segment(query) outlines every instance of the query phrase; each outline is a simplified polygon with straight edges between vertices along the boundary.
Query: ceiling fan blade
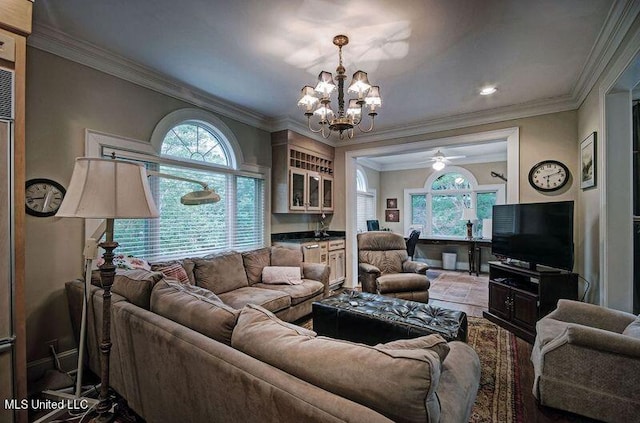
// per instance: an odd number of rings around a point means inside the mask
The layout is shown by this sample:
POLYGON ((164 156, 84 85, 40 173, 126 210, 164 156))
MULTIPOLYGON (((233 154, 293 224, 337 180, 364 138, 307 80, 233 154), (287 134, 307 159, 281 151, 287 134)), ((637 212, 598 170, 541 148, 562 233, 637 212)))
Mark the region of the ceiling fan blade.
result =
POLYGON ((467 156, 461 155, 459 156, 445 156, 446 161, 447 160, 450 160, 462 158, 464 158, 467 156))

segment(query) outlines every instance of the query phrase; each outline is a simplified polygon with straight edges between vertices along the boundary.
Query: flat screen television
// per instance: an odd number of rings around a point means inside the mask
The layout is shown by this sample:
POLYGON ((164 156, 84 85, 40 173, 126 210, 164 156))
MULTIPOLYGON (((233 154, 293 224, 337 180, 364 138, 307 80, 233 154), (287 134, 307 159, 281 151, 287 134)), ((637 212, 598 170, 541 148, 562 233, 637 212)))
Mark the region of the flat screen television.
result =
POLYGON ((492 237, 492 253, 497 256, 528 262, 530 269, 535 270, 537 264, 571 271, 573 267, 574 254, 573 241, 573 225, 574 205, 573 201, 501 205, 493 206, 492 237))

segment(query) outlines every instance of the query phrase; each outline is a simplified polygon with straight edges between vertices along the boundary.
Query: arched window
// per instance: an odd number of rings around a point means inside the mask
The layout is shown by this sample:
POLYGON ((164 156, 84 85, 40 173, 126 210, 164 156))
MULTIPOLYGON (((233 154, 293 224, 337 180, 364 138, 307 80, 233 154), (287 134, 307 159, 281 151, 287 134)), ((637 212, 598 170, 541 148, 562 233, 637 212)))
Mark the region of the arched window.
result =
MULTIPOLYGON (((198 109, 183 109, 169 114, 159 122, 154 131, 151 140, 155 155, 136 154, 134 159, 145 163, 147 169, 161 174, 149 178, 151 190, 160 212, 160 218, 149 220, 117 220, 115 229, 121 246, 119 252, 154 260, 204 255, 230 249, 243 251, 265 246, 265 185, 263 176, 246 170, 237 170, 242 154, 232 132, 220 119, 209 113, 198 109), (185 207, 180 201, 183 194, 204 189, 201 183, 215 190, 221 198, 217 203, 185 207)), ((124 149, 117 156, 126 156, 124 149)))
POLYGON ((211 130, 209 125, 203 122, 197 121, 185 121, 171 128, 166 134, 162 142, 161 153, 163 155, 183 159, 206 162, 228 167, 230 163, 227 142, 211 130))
POLYGON ((405 232, 412 228, 420 227, 426 236, 459 237, 466 236, 466 223, 461 220, 463 208, 475 208, 478 220, 474 225, 474 235, 479 236, 482 232, 482 220, 491 218, 493 205, 504 203, 504 185, 479 185, 474 175, 466 169, 455 166, 449 166, 444 169, 433 173, 427 178, 423 189, 405 189, 405 214, 411 218, 407 220, 405 232))

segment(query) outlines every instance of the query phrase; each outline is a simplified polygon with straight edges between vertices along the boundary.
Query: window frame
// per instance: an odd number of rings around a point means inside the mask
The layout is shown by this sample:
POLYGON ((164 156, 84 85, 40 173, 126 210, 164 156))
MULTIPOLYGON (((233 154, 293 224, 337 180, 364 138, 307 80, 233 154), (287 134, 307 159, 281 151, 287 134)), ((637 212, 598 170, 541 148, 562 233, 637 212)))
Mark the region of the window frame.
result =
POLYGON ((505 204, 506 200, 506 189, 505 184, 491 184, 479 185, 476 178, 468 169, 457 166, 448 166, 443 169, 432 173, 426 179, 423 187, 414 189, 404 189, 404 214, 406 217, 404 220, 404 234, 408 233, 413 229, 418 229, 422 231, 420 237, 439 238, 445 239, 448 238, 463 239, 464 237, 433 235, 432 230, 433 217, 432 212, 432 199, 433 195, 470 195, 471 207, 476 208, 477 204, 477 194, 496 192, 496 205, 505 204), (432 190, 433 183, 441 176, 450 173, 457 173, 463 175, 467 180, 472 188, 469 189, 443 190, 432 190), (426 213, 424 225, 416 224, 412 223, 412 218, 413 214, 411 197, 415 195, 424 195, 426 198, 426 213))
MULTIPOLYGON (((235 139, 229 140, 230 162, 234 164, 235 168, 199 161, 178 159, 160 155, 159 150, 149 142, 132 139, 87 129, 85 129, 85 156, 90 157, 104 157, 115 153, 118 158, 133 160, 141 160, 161 164, 178 166, 233 175, 262 179, 264 186, 263 234, 264 246, 270 245, 271 169, 267 167, 241 162, 243 156, 235 139)), ((85 239, 89 238, 103 221, 99 219, 85 219, 85 239)), ((220 187, 221 190, 228 190, 229 186, 220 187)), ((230 230, 227 237, 233 237, 230 230)), ((204 116, 200 112, 199 117, 204 116)))

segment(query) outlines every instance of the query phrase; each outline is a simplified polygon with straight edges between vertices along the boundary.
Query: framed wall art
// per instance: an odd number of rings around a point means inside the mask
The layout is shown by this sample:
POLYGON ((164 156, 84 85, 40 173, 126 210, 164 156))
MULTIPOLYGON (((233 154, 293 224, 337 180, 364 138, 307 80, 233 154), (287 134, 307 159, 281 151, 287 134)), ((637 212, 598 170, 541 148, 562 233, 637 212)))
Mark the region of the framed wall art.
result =
POLYGON ((397 209, 397 198, 390 198, 386 199, 386 208, 389 209, 397 209))
POLYGON ((386 210, 385 211, 385 221, 388 222, 399 222, 399 210, 392 210, 388 209, 386 210))
POLYGON ((582 141, 580 149, 581 159, 580 186, 583 190, 590 188, 595 187, 597 182, 596 142, 596 132, 592 132, 586 139, 582 141))

